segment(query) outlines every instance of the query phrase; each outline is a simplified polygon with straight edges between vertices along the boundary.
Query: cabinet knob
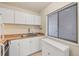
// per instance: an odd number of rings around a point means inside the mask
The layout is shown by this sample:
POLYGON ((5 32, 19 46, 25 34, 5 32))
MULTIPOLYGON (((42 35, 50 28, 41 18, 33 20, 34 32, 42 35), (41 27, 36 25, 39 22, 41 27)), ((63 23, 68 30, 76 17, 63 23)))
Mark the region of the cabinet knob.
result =
POLYGON ((49 55, 50 55, 49 51, 48 54, 49 55))

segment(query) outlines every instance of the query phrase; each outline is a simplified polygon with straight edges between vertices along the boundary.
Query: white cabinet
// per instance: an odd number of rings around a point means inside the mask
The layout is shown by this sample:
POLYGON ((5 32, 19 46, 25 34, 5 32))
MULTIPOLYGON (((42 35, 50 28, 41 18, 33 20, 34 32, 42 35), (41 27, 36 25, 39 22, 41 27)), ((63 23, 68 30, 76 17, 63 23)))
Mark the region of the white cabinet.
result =
POLYGON ((36 52, 40 50, 40 39, 37 37, 33 38, 31 38, 30 42, 31 48, 30 46, 31 50, 31 54, 32 53, 36 52))
POLYGON ((36 15, 29 14, 19 11, 13 9, 7 8, 0 8, 0 16, 1 18, 2 16, 2 21, 0 17, 0 23, 2 22, 4 23, 8 23, 15 24, 13 23, 18 24, 23 24, 36 25, 41 25, 41 17, 36 15))
POLYGON ((21 40, 20 41, 20 56, 26 56, 30 54, 31 53, 30 50, 30 40, 28 39, 23 39, 21 40))
POLYGON ((4 23, 14 23, 14 10, 13 9, 5 8, 0 8, 0 13, 2 16, 1 15, 3 22, 4 23))
POLYGON ((20 56, 24 56, 31 55, 31 54, 36 52, 40 50, 40 44, 39 46, 40 42, 40 39, 37 37, 33 37, 35 38, 29 38, 20 40, 20 56))
POLYGON ((32 16, 30 14, 26 14, 25 20, 26 18, 26 24, 27 24, 30 25, 28 24, 32 25, 32 16))
POLYGON ((19 41, 20 40, 14 40, 10 42, 9 55, 12 56, 19 56, 20 54, 19 41))
POLYGON ((35 20, 34 22, 34 16, 30 14, 27 14, 26 17, 26 24, 31 25, 36 25, 34 24, 35 20))
POLYGON ((42 55, 45 56, 69 56, 69 46, 68 45, 62 44, 53 40, 49 39, 43 39, 42 42, 42 55))
POLYGON ((34 37, 32 38, 28 38, 16 40, 14 40, 10 42, 10 46, 9 55, 12 56, 24 56, 31 55, 31 54, 36 52, 40 50, 40 41, 41 37, 34 37))
POLYGON ((42 44, 43 48, 42 46, 42 55, 45 56, 56 56, 56 52, 57 54, 58 52, 54 50, 56 48, 53 49, 51 45, 50 47, 50 45, 45 43, 44 41, 42 44))
POLYGON ((36 15, 34 17, 34 24, 37 25, 41 25, 41 17, 36 15))
POLYGON ((28 14, 26 16, 26 24, 33 25, 41 25, 41 20, 40 16, 28 14))
POLYGON ((23 12, 17 11, 15 11, 15 24, 25 24, 26 23, 25 20, 25 15, 27 15, 23 12))

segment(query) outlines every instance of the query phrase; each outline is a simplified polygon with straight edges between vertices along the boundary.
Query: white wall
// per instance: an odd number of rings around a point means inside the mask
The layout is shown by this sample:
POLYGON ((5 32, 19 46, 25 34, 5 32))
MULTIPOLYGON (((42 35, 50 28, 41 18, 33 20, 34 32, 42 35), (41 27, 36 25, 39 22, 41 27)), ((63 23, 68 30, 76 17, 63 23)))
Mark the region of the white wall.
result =
MULTIPOLYGON (((64 6, 70 3, 70 2, 58 2, 56 3, 56 2, 52 3, 44 9, 40 13, 42 19, 42 32, 46 33, 46 15, 58 9, 61 8, 64 6)), ((69 45, 70 48, 70 55, 78 55, 79 56, 79 44, 73 43, 72 42, 69 42, 64 40, 59 40, 59 39, 56 39, 56 41, 59 41, 59 42, 69 45)), ((79 7, 79 3, 78 3, 78 7, 79 7)), ((79 19, 78 19, 78 23, 79 23, 79 19)), ((78 26, 78 29, 79 29, 79 26, 78 26)), ((79 14, 79 11, 78 14, 79 14)), ((79 25, 79 24, 78 25, 79 25)), ((79 37, 79 36, 78 37, 79 37)), ((53 39, 53 38, 52 38, 53 39)), ((78 40, 79 40, 79 39, 78 40)))

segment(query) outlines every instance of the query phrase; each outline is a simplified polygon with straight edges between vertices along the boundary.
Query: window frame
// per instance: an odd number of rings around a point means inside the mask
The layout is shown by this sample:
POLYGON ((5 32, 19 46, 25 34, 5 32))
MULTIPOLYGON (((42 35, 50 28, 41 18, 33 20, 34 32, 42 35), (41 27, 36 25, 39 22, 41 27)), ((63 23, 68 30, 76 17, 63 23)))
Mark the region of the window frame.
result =
POLYGON ((53 12, 47 15, 47 36, 48 36, 61 39, 64 40, 76 43, 78 43, 78 4, 76 3, 71 3, 67 5, 57 10, 56 10, 53 12), (76 6, 76 41, 74 41, 67 39, 59 37, 59 12, 69 8, 74 6, 75 6, 76 6), (54 14, 52 13, 57 13, 58 14, 57 19, 58 19, 57 22, 57 26, 58 24, 57 28, 58 26, 57 31, 58 29, 57 33, 57 37, 53 36, 50 36, 49 33, 49 22, 48 17, 50 14, 54 14))

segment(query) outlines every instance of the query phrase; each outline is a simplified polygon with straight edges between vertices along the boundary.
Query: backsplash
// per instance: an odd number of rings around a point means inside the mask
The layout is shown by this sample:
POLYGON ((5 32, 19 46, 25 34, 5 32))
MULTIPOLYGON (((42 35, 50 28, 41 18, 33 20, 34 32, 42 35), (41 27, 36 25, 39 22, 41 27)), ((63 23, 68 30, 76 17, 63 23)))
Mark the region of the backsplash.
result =
POLYGON ((5 30, 4 31, 5 35, 8 34, 16 34, 29 33, 37 33, 41 32, 40 26, 34 25, 18 25, 10 24, 6 24, 4 28, 5 30), (29 30, 30 30, 30 31, 29 32, 29 30))

